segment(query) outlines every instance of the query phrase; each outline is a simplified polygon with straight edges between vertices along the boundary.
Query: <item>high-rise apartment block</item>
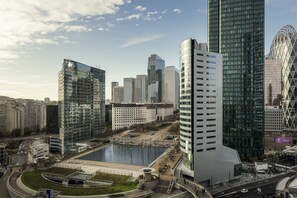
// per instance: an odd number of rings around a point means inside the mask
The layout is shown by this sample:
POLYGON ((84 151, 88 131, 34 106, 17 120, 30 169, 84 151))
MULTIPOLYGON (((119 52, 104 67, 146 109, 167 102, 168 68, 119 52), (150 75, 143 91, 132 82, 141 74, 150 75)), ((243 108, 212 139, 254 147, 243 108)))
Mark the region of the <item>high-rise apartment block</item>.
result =
POLYGON ((112 82, 111 85, 111 101, 114 101, 114 92, 113 88, 117 86, 119 86, 119 82, 112 82))
POLYGON ((134 102, 137 103, 145 103, 147 100, 147 94, 148 84, 147 75, 137 75, 135 80, 134 89, 134 102))
POLYGON ((168 66, 164 69, 163 73, 162 82, 162 92, 163 90, 162 97, 162 102, 169 103, 170 103, 174 105, 174 109, 177 109, 179 105, 179 72, 176 67, 172 66, 168 66))
POLYGON ((127 103, 133 103, 134 101, 134 92, 135 82, 135 78, 124 78, 124 102, 127 103))
POLYGON ((265 61, 265 78, 264 76, 265 82, 264 80, 265 86, 265 92, 264 90, 265 96, 265 105, 272 106, 279 106, 281 103, 281 76, 282 70, 281 72, 282 66, 281 61, 279 60, 275 60, 268 58, 266 58, 265 61))
POLYGON ((181 73, 180 94, 180 147, 184 154, 183 163, 180 164, 178 168, 180 175, 187 175, 194 178, 195 182, 203 182, 206 186, 210 186, 232 180, 240 177, 241 162, 237 151, 223 145, 222 121, 223 117, 222 104, 222 54, 208 52, 206 44, 199 44, 193 39, 189 39, 182 42, 180 49, 180 69, 181 73))
POLYGON ((157 55, 155 53, 148 58, 148 102, 154 103, 163 101, 162 100, 162 73, 165 68, 165 61, 157 55))
POLYGON ((62 153, 66 150, 70 149, 76 142, 96 137, 97 136, 104 132, 105 122, 105 71, 98 68, 93 67, 71 60, 65 59, 63 63, 62 69, 59 73, 59 106, 60 128, 60 135, 63 142, 63 146, 62 153))
POLYGON ((242 155, 247 157, 256 156, 262 156, 264 153, 264 62, 264 0, 234 0, 230 1, 218 0, 208 0, 208 35, 209 51, 223 54, 223 140, 225 145, 234 148, 242 155))
POLYGON ((290 25, 285 25, 276 35, 273 41, 270 49, 269 58, 280 61, 282 66, 281 78, 282 80, 282 100, 281 105, 283 109, 283 118, 284 126, 287 130, 291 130, 296 131, 297 123, 297 115, 296 117, 297 109, 297 86, 296 82, 297 70, 297 54, 296 56, 297 48, 297 33, 294 27, 290 25))

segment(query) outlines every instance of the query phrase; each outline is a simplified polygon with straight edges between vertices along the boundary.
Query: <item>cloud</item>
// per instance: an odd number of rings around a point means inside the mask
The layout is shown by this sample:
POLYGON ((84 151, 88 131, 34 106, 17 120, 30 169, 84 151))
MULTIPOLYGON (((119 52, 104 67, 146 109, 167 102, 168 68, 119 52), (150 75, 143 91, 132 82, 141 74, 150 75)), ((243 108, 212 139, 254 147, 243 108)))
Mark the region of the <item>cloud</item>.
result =
POLYGON ((167 9, 166 9, 162 11, 162 14, 165 14, 167 11, 167 9))
POLYGON ((181 13, 181 10, 179 9, 173 9, 173 12, 175 12, 179 14, 181 13))
POLYGON ((137 45, 148 42, 164 37, 164 35, 162 34, 150 34, 146 35, 133 37, 128 38, 126 42, 119 47, 123 48, 128 47, 135 45, 137 45))
POLYGON ((141 11, 145 11, 146 9, 147 8, 140 5, 139 5, 135 7, 135 10, 141 11))
POLYGON ((101 31, 109 31, 110 29, 109 28, 105 28, 99 27, 98 30, 101 31))
POLYGON ((126 17, 122 18, 118 18, 115 20, 119 21, 130 20, 134 19, 138 20, 141 16, 143 14, 133 14, 126 17))
POLYGON ((103 15, 110 14, 114 14, 118 12, 120 6, 126 3, 131 3, 131 0, 83 0, 85 1, 77 0, 72 0, 71 2, 63 0, 53 0, 45 2, 38 0, 27 0, 29 1, 18 0, 8 1, 4 0, 0 0, 0 51, 1 49, 0 57, 0 61, 4 61, 6 59, 10 59, 19 58, 19 53, 22 47, 29 46, 33 44, 37 44, 41 45, 48 44, 55 44, 56 42, 52 33, 62 33, 61 31, 71 32, 74 31, 82 32, 92 30, 86 26, 76 26, 70 25, 70 23, 79 22, 82 17, 90 18, 95 17, 99 18, 103 15))
POLYGON ((145 20, 151 21, 155 21, 162 18, 163 17, 157 16, 155 16, 159 14, 159 12, 157 11, 150 11, 146 13, 145 20))
POLYGON ((81 32, 92 31, 91 29, 84 26, 73 26, 75 25, 70 26, 66 25, 68 26, 64 26, 63 29, 67 31, 65 32, 81 32))

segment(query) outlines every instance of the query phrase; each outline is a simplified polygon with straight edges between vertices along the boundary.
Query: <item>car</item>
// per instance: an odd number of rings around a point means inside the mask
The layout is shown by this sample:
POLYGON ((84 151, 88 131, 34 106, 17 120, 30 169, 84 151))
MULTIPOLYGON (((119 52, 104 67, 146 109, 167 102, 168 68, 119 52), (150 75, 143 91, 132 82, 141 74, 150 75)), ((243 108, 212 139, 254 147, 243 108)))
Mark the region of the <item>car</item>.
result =
POLYGON ((241 193, 247 193, 248 191, 248 190, 244 188, 244 189, 241 190, 241 193))

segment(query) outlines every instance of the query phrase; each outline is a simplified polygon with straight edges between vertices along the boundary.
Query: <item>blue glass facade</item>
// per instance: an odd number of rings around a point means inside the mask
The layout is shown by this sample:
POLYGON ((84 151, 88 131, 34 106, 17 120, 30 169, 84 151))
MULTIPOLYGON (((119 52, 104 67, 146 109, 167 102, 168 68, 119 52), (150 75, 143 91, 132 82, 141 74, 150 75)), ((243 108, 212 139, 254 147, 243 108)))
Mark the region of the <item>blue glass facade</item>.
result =
POLYGON ((105 122, 105 71, 97 68, 92 67, 70 60, 64 59, 63 67, 59 74, 59 118, 60 134, 64 142, 65 150, 76 142, 89 139, 98 136, 104 132, 105 122))

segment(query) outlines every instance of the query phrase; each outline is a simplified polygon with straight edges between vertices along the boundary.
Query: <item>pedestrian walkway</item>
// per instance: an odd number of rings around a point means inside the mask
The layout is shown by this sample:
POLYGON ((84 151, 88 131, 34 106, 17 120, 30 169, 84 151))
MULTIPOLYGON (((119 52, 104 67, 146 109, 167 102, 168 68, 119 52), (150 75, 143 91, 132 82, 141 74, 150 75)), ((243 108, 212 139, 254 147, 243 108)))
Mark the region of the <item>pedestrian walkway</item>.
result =
POLYGON ((182 178, 178 178, 177 180, 177 184, 178 184, 192 193, 192 195, 196 198, 212 198, 212 196, 210 192, 203 186, 199 184, 189 180, 182 178))

